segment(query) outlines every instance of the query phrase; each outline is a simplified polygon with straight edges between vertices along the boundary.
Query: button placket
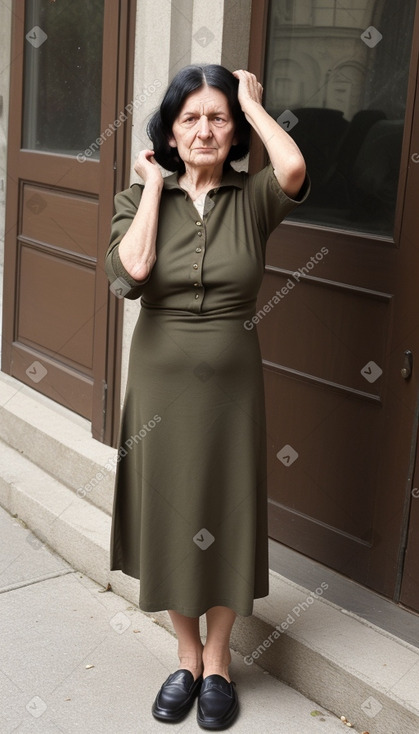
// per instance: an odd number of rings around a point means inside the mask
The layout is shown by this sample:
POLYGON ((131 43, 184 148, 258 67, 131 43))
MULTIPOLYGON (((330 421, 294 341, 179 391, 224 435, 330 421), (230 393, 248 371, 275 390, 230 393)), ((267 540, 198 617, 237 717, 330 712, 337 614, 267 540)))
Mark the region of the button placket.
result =
POLYGON ((196 244, 191 266, 193 275, 193 299, 194 301, 193 310, 200 311, 204 294, 202 283, 202 274, 203 258, 205 250, 205 229, 202 222, 199 220, 195 220, 195 224, 197 228, 196 234, 199 239, 198 243, 196 244))

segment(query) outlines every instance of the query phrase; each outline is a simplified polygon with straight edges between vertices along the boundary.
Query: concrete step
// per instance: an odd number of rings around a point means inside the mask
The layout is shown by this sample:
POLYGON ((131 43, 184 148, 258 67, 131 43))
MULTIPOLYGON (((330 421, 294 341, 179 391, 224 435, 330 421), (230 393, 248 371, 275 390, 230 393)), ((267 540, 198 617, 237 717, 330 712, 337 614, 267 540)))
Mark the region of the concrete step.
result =
MULTIPOLYGON (((269 597, 256 601, 253 616, 236 620, 231 645, 242 657, 245 668, 257 664, 330 711, 351 721, 357 731, 377 734, 419 734, 419 649, 380 629, 326 599, 321 583, 310 591, 271 571, 269 597)), ((0 503, 7 511, 23 520, 32 532, 33 542, 45 543, 76 568, 104 587, 110 583, 114 592, 138 606, 139 582, 117 571, 109 571, 110 510, 113 491, 113 473, 110 468, 84 496, 78 489, 87 487, 91 477, 104 470, 106 461, 117 453, 93 440, 87 425, 76 417, 7 378, 0 381, 0 467, 0 503)), ((171 629, 167 613, 161 612, 152 615, 162 626, 171 629)))
POLYGON ((111 519, 109 515, 94 505, 89 503, 11 447, 0 440, 0 503, 8 512, 24 521, 33 534, 33 543, 39 541, 57 552, 70 564, 106 588, 110 582, 114 591, 138 606, 139 592, 139 581, 118 572, 109 572, 109 546, 111 519))
POLYGON ((117 451, 92 439, 90 425, 88 421, 57 404, 7 375, 0 373, 0 439, 12 447, 77 494, 110 515, 112 511, 113 490, 117 451))

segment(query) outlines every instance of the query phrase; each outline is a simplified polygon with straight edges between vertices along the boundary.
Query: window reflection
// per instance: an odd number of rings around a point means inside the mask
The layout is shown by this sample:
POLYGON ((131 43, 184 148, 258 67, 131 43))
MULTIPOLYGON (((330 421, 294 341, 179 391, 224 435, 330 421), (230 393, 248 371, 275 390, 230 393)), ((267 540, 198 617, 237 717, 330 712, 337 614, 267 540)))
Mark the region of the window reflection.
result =
POLYGON ((391 236, 393 229, 405 111, 412 30, 416 2, 411 0, 345 0, 344 4, 339 0, 271 0, 265 75, 265 105, 271 115, 277 119, 285 110, 291 110, 299 120, 289 132, 299 145, 305 157, 312 182, 312 195, 290 218, 330 226, 391 236))
MULTIPOLYGON (((103 20, 104 16, 104 0, 74 0, 62 3, 52 3, 45 0, 25 0, 25 38, 23 128, 22 147, 27 149, 73 155, 80 153, 90 146, 100 134, 103 20)), ((93 157, 99 157, 99 151, 95 151, 93 157)))

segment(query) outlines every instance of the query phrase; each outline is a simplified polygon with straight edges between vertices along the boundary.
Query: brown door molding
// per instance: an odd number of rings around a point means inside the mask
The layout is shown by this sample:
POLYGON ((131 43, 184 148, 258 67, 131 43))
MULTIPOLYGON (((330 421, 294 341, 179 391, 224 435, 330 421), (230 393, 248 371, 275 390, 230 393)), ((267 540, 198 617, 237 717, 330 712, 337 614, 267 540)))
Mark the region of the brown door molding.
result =
MULTIPOLYGON (((123 300, 117 298, 109 291, 109 282, 104 269, 104 260, 108 245, 110 233, 110 222, 113 212, 113 199, 116 192, 128 187, 130 178, 130 168, 132 117, 127 108, 133 99, 136 8, 136 0, 119 0, 119 13, 112 6, 112 16, 105 26, 104 49, 110 44, 117 43, 116 54, 117 64, 108 69, 115 86, 115 105, 111 114, 104 112, 101 129, 105 130, 108 125, 118 119, 122 112, 127 118, 115 131, 113 149, 109 146, 104 153, 103 165, 109 173, 109 180, 103 177, 100 193, 104 213, 99 216, 98 244, 99 257, 98 259, 97 310, 106 304, 107 318, 100 320, 101 330, 98 334, 94 352, 94 373, 99 376, 95 382, 92 413, 92 436, 109 445, 116 446, 118 435, 120 412, 121 363, 123 322, 123 300), (113 172, 112 185, 109 184, 113 172)), ((106 70, 111 64, 104 59, 103 64, 104 71, 103 84, 107 84, 106 70)))

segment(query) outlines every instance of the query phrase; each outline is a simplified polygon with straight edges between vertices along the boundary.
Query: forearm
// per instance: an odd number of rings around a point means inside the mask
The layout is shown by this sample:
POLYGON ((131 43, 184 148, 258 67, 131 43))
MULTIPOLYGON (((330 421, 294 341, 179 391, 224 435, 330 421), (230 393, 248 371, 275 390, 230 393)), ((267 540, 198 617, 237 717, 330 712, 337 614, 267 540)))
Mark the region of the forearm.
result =
POLYGON ((304 159, 297 145, 288 134, 266 111, 258 102, 252 100, 247 102, 245 114, 247 119, 262 141, 267 151, 281 188, 292 198, 298 194, 304 181, 306 170, 304 159))
POLYGON ((119 256, 122 264, 132 278, 141 281, 147 278, 156 260, 156 243, 158 224, 158 219, 162 188, 162 183, 153 181, 145 183, 139 206, 130 226, 119 245, 119 256))

